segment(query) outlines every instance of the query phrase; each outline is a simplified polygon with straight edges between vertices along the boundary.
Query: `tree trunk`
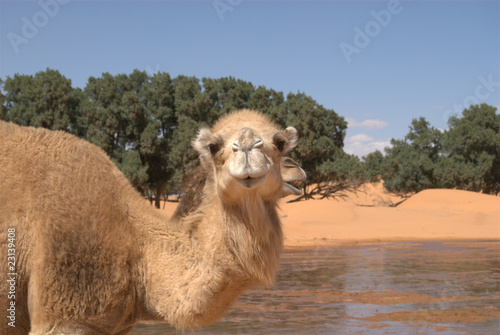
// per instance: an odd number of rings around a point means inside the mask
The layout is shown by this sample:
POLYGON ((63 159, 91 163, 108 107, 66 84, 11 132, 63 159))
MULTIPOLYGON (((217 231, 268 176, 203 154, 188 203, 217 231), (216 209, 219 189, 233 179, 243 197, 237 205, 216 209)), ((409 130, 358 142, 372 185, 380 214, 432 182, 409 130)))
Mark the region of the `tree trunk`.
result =
POLYGON ((160 201, 162 193, 164 188, 164 184, 158 184, 156 189, 155 202, 155 207, 158 209, 160 209, 160 201))

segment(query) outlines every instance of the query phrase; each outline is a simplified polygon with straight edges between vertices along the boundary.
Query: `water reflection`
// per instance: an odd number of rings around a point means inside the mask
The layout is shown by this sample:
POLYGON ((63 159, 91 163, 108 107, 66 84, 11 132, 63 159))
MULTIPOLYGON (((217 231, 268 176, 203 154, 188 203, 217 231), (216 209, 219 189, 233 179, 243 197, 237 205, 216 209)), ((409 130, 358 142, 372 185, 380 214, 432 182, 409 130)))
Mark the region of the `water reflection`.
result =
MULTIPOLYGON (((401 242, 327 246, 289 250, 285 252, 276 285, 269 289, 252 290, 240 297, 221 322, 194 332, 183 332, 187 334, 328 334, 336 333, 405 334, 467 334, 473 333, 486 334, 500 333, 500 242, 401 242)), ((131 334, 179 334, 183 333, 163 324, 138 324, 131 334)))

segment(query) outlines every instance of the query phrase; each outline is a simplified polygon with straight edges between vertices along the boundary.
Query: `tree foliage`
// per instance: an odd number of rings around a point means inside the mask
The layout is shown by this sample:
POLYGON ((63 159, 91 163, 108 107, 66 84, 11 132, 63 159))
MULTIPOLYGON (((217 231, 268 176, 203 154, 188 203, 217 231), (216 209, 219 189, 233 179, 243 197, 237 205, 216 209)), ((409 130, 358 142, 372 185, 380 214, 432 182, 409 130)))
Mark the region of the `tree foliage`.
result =
POLYGON ((385 186, 389 191, 400 193, 418 192, 424 189, 436 187, 436 181, 433 173, 435 165, 439 157, 441 132, 430 125, 423 117, 417 119, 413 119, 409 133, 405 136, 404 140, 391 140, 392 147, 386 149, 387 155, 382 176, 385 181, 385 186))
POLYGON ((483 104, 471 106, 463 111, 462 117, 453 116, 448 120, 449 130, 443 135, 443 157, 436 169, 436 173, 439 177, 441 187, 451 187, 494 194, 500 192, 500 115, 496 113, 496 108, 488 105, 483 104))
POLYGON ((191 148, 191 142, 200 127, 212 125, 222 114, 242 108, 256 109, 268 115, 282 127, 292 125, 297 129, 300 140, 291 157, 299 163, 309 176, 303 188, 306 193, 313 190, 306 185, 319 185, 320 191, 329 195, 345 185, 352 186, 363 182, 384 179, 386 188, 391 191, 405 194, 435 187, 456 188, 496 194, 500 191, 500 117, 494 107, 485 104, 472 106, 464 110, 462 116, 452 116, 449 120, 449 129, 443 132, 433 127, 423 118, 413 119, 408 134, 401 140, 392 139, 390 148, 386 148, 385 157, 379 150, 361 159, 343 152, 343 147, 347 124, 343 117, 319 104, 311 97, 301 92, 285 94, 263 86, 255 87, 251 83, 232 77, 200 79, 182 75, 172 78, 168 73, 160 72, 150 75, 143 71, 135 70, 129 74, 116 74, 104 73, 98 77, 90 77, 84 89, 72 88, 71 81, 55 70, 48 69, 32 75, 15 75, 0 82, 0 119, 26 126, 42 127, 70 132, 101 147, 136 188, 143 194, 155 199, 158 207, 160 195, 183 192, 181 186, 189 174, 198 164, 196 152, 191 148))
POLYGON ((365 166, 361 160, 357 156, 348 154, 341 150, 339 150, 329 159, 322 163, 319 167, 320 177, 320 181, 341 182, 347 182, 353 185, 360 185, 366 181, 366 171, 365 166))
POLYGON ((303 93, 289 94, 285 100, 283 93, 261 86, 256 88, 249 82, 229 77, 215 79, 191 77, 180 75, 172 79, 169 74, 160 72, 152 75, 135 69, 131 74, 116 74, 104 73, 99 77, 90 77, 84 89, 72 88, 71 82, 57 71, 48 69, 33 75, 16 75, 6 79, 4 87, 5 95, 0 91, 2 106, 1 118, 23 125, 68 131, 101 147, 136 188, 143 194, 155 199, 158 207, 160 196, 167 193, 180 193, 183 180, 198 164, 197 154, 191 147, 191 141, 201 126, 210 126, 224 113, 243 108, 256 109, 268 115, 281 126, 295 125, 302 140, 294 157, 309 172, 309 183, 321 179, 319 166, 336 152, 341 152, 347 124, 344 119, 331 110, 325 108, 303 93))
POLYGON ((78 104, 77 100, 72 92, 71 80, 64 77, 56 70, 47 69, 46 71, 39 72, 34 75, 20 75, 16 74, 13 78, 7 78, 4 85, 4 89, 7 93, 5 96, 6 110, 2 111, 2 118, 25 126, 43 127, 54 130, 70 130, 69 126, 78 104))
POLYGON ((383 165, 384 157, 381 151, 377 150, 374 152, 370 153, 362 158, 365 164, 365 175, 368 181, 372 182, 376 182, 380 180, 382 176, 384 170, 383 165))
POLYGON ((441 131, 433 127, 423 118, 413 119, 410 130, 403 140, 391 140, 391 147, 386 148, 386 157, 376 153, 368 155, 365 159, 367 174, 372 181, 377 174, 385 181, 385 187, 390 191, 405 194, 417 192, 429 188, 454 188, 496 194, 500 192, 500 116, 494 107, 484 104, 471 106, 463 111, 462 116, 451 116, 448 122, 449 129, 441 131))

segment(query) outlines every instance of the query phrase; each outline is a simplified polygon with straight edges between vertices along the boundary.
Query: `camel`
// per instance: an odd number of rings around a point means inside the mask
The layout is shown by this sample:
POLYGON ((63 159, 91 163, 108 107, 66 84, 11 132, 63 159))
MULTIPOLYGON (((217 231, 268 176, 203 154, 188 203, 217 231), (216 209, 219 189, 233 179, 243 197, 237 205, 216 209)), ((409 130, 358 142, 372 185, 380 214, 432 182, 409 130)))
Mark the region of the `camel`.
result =
POLYGON ((253 286, 268 286, 274 281, 283 244, 281 225, 276 208, 284 186, 280 166, 284 155, 297 145, 297 133, 294 127, 282 129, 257 111, 241 110, 222 117, 210 128, 202 128, 193 142, 206 176, 199 205, 181 218, 167 219, 140 196, 102 150, 91 144, 66 133, 18 126, 0 122, 0 203, 1 253, 9 262, 0 262, 1 282, 0 308, 8 314, 0 326, 1 334, 126 334, 141 320, 164 321, 180 329, 190 329, 216 322, 243 291, 253 286))

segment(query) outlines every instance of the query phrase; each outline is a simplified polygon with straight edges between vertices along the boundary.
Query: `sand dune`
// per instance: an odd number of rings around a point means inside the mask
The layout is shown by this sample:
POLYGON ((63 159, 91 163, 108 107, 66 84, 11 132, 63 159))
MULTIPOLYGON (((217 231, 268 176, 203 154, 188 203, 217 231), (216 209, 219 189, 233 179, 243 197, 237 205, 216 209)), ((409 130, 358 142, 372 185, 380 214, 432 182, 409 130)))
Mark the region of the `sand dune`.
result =
POLYGON ((397 207, 404 208, 416 208, 423 209, 446 210, 462 210, 483 211, 487 212, 500 209, 500 197, 493 196, 479 193, 460 190, 436 189, 430 189, 418 193, 402 203, 397 207))
MULTIPOLYGON (((388 207, 399 202, 403 199, 387 193, 380 184, 367 184, 360 192, 349 194, 344 199, 332 200, 325 199, 286 203, 287 198, 280 204, 286 246, 294 246, 372 240, 477 240, 500 239, 500 197, 459 190, 426 190, 416 194, 395 207, 388 207)), ((166 215, 171 215, 175 209, 176 203, 168 203, 164 211, 166 215)))

